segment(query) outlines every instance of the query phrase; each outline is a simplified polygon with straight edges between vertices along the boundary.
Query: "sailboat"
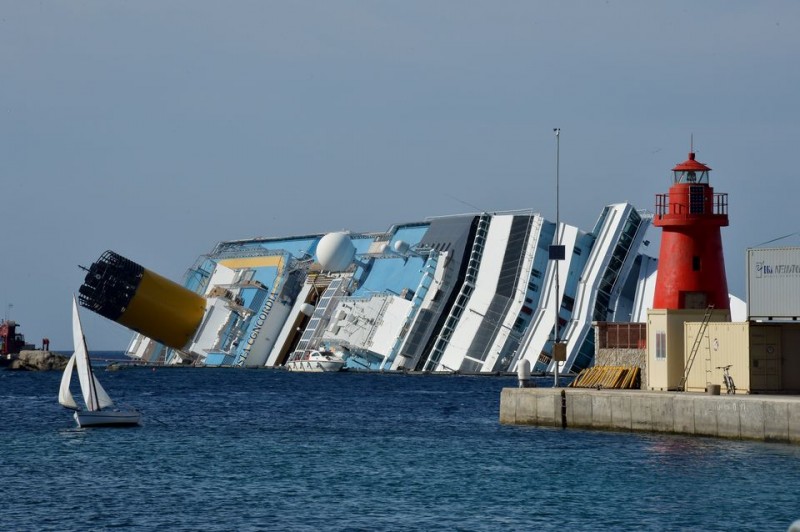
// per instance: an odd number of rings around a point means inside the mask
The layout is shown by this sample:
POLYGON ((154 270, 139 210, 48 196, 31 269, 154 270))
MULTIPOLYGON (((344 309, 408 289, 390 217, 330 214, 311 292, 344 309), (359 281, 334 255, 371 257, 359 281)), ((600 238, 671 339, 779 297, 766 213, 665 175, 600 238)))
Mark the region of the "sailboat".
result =
POLYGON ((74 417, 80 427, 107 426, 134 426, 139 424, 141 414, 135 410, 123 410, 115 409, 113 402, 93 373, 87 347, 80 320, 77 299, 73 295, 73 334, 74 352, 69 360, 62 377, 59 392, 59 403, 66 408, 74 410, 74 417), (78 406, 70 390, 71 379, 76 368, 82 394, 85 405, 85 410, 78 406))

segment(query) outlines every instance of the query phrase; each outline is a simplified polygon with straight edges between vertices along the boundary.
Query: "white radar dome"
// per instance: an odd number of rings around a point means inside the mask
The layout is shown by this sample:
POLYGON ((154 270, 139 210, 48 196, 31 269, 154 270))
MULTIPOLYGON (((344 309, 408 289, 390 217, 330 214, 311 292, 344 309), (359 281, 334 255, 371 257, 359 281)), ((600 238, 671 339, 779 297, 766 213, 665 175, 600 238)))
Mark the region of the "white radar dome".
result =
POLYGON ((341 232, 327 234, 321 238, 317 246, 316 254, 319 262, 323 269, 332 272, 340 272, 346 270, 353 262, 355 255, 355 248, 348 234, 341 232))
POLYGON ((406 242, 402 240, 397 240, 394 244, 393 246, 395 251, 398 253, 402 254, 406 254, 409 250, 409 244, 406 242))

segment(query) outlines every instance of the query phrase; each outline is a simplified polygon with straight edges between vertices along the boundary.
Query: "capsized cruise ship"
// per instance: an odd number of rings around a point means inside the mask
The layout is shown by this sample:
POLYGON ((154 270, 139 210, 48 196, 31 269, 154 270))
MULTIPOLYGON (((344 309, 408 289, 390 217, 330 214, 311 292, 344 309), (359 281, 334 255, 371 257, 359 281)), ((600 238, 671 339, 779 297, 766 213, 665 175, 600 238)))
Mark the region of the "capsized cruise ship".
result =
POLYGON ((242 367, 277 367, 314 349, 332 351, 346 360, 347 369, 370 371, 392 370, 477 373, 514 372, 521 360, 528 360, 533 372, 553 372, 553 346, 557 339, 566 345, 566 361, 559 363, 559 373, 578 372, 592 363, 594 351, 593 321, 645 321, 647 308, 651 306, 656 273, 656 259, 648 254, 652 215, 625 203, 606 205, 590 232, 563 223, 558 226, 532 211, 463 214, 430 218, 423 221, 394 225, 384 232, 319 234, 220 242, 211 252, 198 258, 178 285, 109 250, 92 265, 79 292, 81 305, 137 331, 126 352, 130 357, 152 363, 242 367), (556 243, 565 247, 564 260, 550 260, 550 247, 556 243))

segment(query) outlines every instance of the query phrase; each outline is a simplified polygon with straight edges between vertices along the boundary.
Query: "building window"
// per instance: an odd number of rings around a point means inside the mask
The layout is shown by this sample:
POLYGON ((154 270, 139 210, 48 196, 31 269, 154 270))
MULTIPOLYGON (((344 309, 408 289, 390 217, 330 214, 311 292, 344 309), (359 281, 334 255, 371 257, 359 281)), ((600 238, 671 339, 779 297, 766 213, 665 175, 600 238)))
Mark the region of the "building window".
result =
POLYGON ((693 271, 700 271, 700 266, 701 262, 699 256, 693 256, 692 261, 692 267, 693 271))
POLYGON ((657 331, 656 334, 656 353, 655 355, 656 359, 666 359, 666 333, 663 331, 657 331))

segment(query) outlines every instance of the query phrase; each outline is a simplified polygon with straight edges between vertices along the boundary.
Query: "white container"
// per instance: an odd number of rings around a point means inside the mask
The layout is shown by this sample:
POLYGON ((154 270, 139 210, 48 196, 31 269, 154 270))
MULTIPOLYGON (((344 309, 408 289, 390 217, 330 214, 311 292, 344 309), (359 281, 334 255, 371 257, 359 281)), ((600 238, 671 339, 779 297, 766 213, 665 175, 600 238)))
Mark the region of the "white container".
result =
POLYGON ((800 318, 800 248, 752 248, 747 250, 747 292, 748 318, 758 320, 780 320, 800 318))

